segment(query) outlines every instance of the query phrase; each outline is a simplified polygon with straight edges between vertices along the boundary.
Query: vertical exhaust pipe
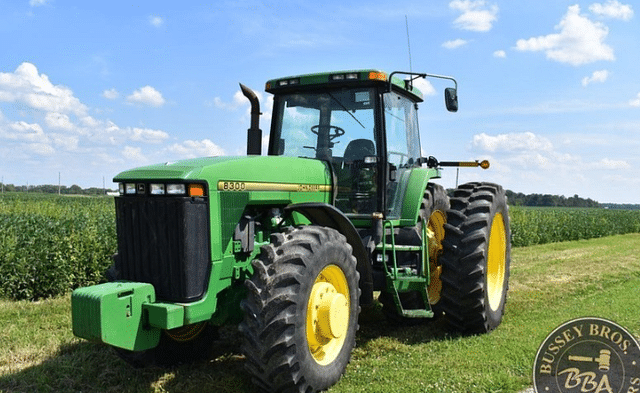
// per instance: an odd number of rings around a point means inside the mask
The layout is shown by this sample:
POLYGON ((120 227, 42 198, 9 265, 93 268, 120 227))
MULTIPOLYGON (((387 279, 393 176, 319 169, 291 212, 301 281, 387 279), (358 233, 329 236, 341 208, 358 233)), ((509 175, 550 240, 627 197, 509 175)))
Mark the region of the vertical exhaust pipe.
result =
POLYGON ((259 127, 259 116, 261 115, 259 101, 255 93, 251 89, 240 83, 241 90, 244 96, 248 98, 251 104, 251 124, 247 134, 247 155, 261 155, 262 145, 262 132, 259 127))

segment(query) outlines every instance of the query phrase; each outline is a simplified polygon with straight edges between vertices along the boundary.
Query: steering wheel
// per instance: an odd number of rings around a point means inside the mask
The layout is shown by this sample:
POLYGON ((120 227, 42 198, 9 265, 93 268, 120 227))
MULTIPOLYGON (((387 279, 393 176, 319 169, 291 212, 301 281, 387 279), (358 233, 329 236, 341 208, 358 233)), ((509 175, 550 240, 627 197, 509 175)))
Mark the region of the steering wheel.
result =
POLYGON ((317 135, 319 134, 319 128, 322 127, 328 127, 329 129, 329 140, 332 141, 332 140, 345 134, 345 131, 341 128, 336 126, 330 125, 326 126, 316 125, 311 127, 311 132, 317 135))

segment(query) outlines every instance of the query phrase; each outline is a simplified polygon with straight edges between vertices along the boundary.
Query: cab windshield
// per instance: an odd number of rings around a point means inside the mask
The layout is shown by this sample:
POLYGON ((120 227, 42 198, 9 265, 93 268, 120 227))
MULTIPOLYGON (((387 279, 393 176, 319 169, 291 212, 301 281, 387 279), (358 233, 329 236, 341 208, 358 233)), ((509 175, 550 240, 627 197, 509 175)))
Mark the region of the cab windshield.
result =
POLYGON ((276 112, 278 117, 275 123, 276 133, 280 138, 276 155, 315 158, 340 161, 350 149, 346 149, 355 141, 363 139, 369 140, 371 149, 368 155, 376 155, 374 132, 374 90, 369 88, 361 89, 338 90, 315 93, 291 94, 278 97, 276 112))
POLYGON ((347 214, 370 214, 377 210, 378 194, 376 162, 377 152, 375 118, 376 92, 375 88, 359 88, 357 89, 340 89, 288 94, 276 97, 272 133, 277 139, 271 141, 270 154, 320 159, 330 162, 337 178, 336 207, 347 214))

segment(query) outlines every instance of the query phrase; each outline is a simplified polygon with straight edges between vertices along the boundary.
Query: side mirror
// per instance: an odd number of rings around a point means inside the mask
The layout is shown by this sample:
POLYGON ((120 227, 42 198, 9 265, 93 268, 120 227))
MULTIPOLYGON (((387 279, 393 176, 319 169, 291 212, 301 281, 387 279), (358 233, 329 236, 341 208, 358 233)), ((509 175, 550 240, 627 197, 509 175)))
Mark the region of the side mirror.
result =
POLYGON ((446 88, 445 91, 445 102, 447 110, 451 112, 457 112, 458 108, 458 103, 457 92, 455 88, 446 88))

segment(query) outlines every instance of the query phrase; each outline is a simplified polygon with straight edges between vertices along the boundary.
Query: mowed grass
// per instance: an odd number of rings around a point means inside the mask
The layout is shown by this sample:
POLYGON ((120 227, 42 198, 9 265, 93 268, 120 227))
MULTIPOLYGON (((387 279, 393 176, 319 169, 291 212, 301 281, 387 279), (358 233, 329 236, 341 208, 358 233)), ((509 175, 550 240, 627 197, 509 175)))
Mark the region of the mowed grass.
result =
MULTIPOLYGON (((448 334, 438 321, 410 327, 397 326, 387 322, 377 307, 363 311, 355 350, 345 375, 329 392, 518 392, 531 385, 531 367, 539 345, 550 331, 563 322, 580 316, 595 316, 615 320, 636 336, 640 336, 640 234, 618 236, 513 249, 509 298, 503 322, 498 329, 487 335, 463 337, 448 334)), ((69 296, 35 302, 21 301, 0 301, 0 392, 255 392, 243 367, 244 362, 238 351, 240 339, 234 327, 224 328, 216 350, 209 361, 168 369, 133 369, 119 359, 109 348, 74 338, 71 332, 69 296)))

